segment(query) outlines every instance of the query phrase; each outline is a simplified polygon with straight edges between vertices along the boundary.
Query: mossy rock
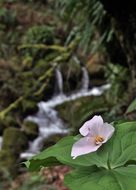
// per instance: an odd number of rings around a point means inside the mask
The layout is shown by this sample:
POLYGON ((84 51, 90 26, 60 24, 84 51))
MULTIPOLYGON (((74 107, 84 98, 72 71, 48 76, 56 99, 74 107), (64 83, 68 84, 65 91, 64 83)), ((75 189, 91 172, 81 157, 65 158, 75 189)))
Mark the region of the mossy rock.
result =
POLYGON ((39 128, 37 124, 31 121, 25 120, 23 123, 23 129, 24 133, 28 136, 29 140, 33 140, 34 139, 38 136, 39 130, 39 128))
POLYGON ((57 111, 58 111, 61 118, 67 123, 69 128, 70 128, 72 133, 77 134, 79 129, 83 123, 87 120, 92 118, 92 116, 96 114, 100 114, 102 115, 110 109, 110 107, 104 95, 103 96, 93 97, 95 96, 83 97, 73 101, 67 102, 66 102, 63 104, 56 107, 57 111))
POLYGON ((6 116, 4 119, 0 119, 0 135, 4 134, 3 133, 6 128, 14 126, 18 126, 17 122, 16 122, 15 118, 10 115, 6 116))
POLYGON ((6 171, 7 172, 12 173, 12 176, 15 176, 17 173, 18 164, 17 163, 17 159, 16 155, 9 150, 1 150, 0 153, 0 180, 3 180, 1 179, 4 175, 6 171))
POLYGON ((3 134, 3 141, 2 148, 3 150, 7 150, 8 152, 8 150, 16 155, 18 155, 28 147, 28 140, 25 134, 23 134, 25 133, 16 128, 10 127, 12 128, 9 128, 5 129, 4 133, 3 134))
POLYGON ((22 110, 21 108, 22 112, 24 118, 25 117, 29 115, 31 115, 37 112, 38 110, 37 102, 29 100, 23 100, 21 103, 22 110))

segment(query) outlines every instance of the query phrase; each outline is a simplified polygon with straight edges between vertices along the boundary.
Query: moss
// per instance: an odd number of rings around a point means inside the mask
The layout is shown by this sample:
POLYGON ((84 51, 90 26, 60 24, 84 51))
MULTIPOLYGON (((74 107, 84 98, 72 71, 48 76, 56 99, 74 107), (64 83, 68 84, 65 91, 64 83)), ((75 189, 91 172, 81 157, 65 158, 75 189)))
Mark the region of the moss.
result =
POLYGON ((12 103, 6 108, 2 111, 0 113, 0 118, 1 120, 5 119, 7 114, 11 112, 12 110, 16 110, 21 102, 22 102, 23 98, 24 97, 22 97, 18 98, 15 102, 12 103))
POLYGON ((6 116, 4 119, 0 119, 0 135, 2 135, 5 129, 9 127, 14 127, 12 126, 16 127, 15 126, 17 127, 18 125, 14 117, 10 115, 6 116))
POLYGON ((24 48, 23 53, 24 55, 28 55, 28 54, 32 56, 36 60, 38 60, 40 58, 46 57, 44 56, 52 52, 51 50, 37 50, 37 48, 35 48, 35 44, 40 44, 44 45, 42 44, 50 45, 54 43, 54 33, 53 28, 48 26, 42 25, 36 25, 38 26, 34 26, 28 29, 28 30, 24 36, 23 41, 22 39, 22 44, 24 44, 25 46, 25 50, 24 48), (29 45, 31 45, 31 48, 29 48, 29 45), (26 45, 26 44, 28 45, 26 49, 26 45), (34 44, 34 48, 33 46, 34 44))
MULTIPOLYGON (((53 70, 50 65, 46 64, 44 66, 43 61, 41 65, 40 63, 35 69, 34 67, 31 71, 15 72, 14 70, 13 75, 17 76, 15 78, 10 75, 6 77, 2 74, 3 79, 0 85, 2 90, 2 93, 0 93, 1 101, 0 103, 2 102, 6 102, 1 104, 0 105, 0 133, 2 134, 6 124, 6 127, 13 126, 17 126, 17 124, 13 125, 12 126, 13 121, 9 122, 9 121, 8 117, 12 118, 12 115, 16 124, 16 119, 17 117, 18 121, 27 116, 35 113, 38 111, 37 102, 41 101, 42 99, 50 97, 53 93, 54 89, 53 82, 53 70), (8 86, 16 92, 17 98, 15 96, 13 101, 11 98, 12 96, 7 89, 3 90, 4 86, 8 86), (9 99, 10 101, 7 102, 9 99)), ((9 64, 7 67, 3 66, 6 70, 10 70, 9 64)), ((4 73, 4 71, 0 69, 0 73, 4 73)))
POLYGON ((0 153, 0 172, 1 176, 0 176, 1 178, 3 173, 4 175, 4 171, 8 171, 8 172, 12 173, 13 176, 16 175, 17 171, 17 157, 14 155, 16 154, 14 154, 8 150, 1 150, 0 153))
POLYGON ((24 99, 21 103, 21 109, 23 117, 36 113, 38 110, 37 102, 26 99, 24 99))
POLYGON ((23 130, 30 140, 32 140, 37 137, 39 132, 38 128, 39 128, 37 124, 31 121, 24 121, 23 126, 23 130))
POLYGON ((28 30, 25 35, 24 39, 24 43, 30 44, 34 44, 41 43, 46 44, 50 45, 48 44, 53 44, 53 37, 54 35, 53 28, 49 27, 50 26, 40 25, 41 26, 37 25, 39 26, 34 26, 28 29, 28 30))
POLYGON ((23 134, 25 133, 16 128, 10 127, 12 128, 9 128, 5 129, 3 136, 3 140, 2 149, 4 150, 8 150, 16 155, 18 155, 27 148, 28 144, 28 140, 25 134, 23 134))

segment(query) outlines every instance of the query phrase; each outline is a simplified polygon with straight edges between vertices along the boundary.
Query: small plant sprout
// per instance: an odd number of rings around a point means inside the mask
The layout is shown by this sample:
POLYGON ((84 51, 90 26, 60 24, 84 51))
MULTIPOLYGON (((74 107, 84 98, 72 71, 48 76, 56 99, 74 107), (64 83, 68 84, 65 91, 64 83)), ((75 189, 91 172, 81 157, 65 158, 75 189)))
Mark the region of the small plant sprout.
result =
POLYGON ((72 147, 71 155, 73 158, 74 159, 79 156, 82 155, 87 154, 93 152, 95 152, 98 148, 102 146, 102 144, 107 142, 111 137, 113 134, 115 130, 115 129, 111 124, 105 123, 104 124, 103 120, 101 116, 95 116, 90 120, 85 122, 81 128, 79 129, 80 133, 83 137, 75 143, 72 147))

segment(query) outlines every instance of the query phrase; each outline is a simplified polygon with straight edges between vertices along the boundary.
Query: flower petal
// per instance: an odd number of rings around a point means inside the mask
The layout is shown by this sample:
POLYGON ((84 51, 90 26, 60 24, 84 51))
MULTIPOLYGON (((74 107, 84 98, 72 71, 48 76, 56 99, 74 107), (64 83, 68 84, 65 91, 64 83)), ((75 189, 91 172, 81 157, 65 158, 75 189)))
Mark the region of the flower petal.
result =
POLYGON ((86 121, 80 129, 81 130, 79 130, 81 135, 86 136, 89 134, 92 136, 94 136, 98 135, 98 131, 100 130, 99 127, 100 129, 102 125, 103 127, 103 120, 101 116, 95 116, 90 120, 86 121))
POLYGON ((78 156, 90 153, 95 151, 103 144, 96 145, 94 141, 94 138, 86 137, 84 137, 82 138, 74 144, 72 148, 71 155, 73 158, 74 159, 78 156))
POLYGON ((104 122, 103 127, 102 126, 99 132, 99 135, 103 137, 104 139, 103 143, 107 142, 111 137, 113 134, 115 130, 115 129, 111 124, 105 123, 104 122))

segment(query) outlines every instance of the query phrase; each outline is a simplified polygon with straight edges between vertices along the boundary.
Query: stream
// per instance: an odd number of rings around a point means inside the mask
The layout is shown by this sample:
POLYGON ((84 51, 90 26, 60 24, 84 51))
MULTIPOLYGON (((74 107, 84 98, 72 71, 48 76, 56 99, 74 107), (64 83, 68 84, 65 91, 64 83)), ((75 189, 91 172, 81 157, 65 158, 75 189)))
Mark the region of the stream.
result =
POLYGON ((58 115, 58 113, 55 109, 55 107, 69 101, 75 100, 82 97, 91 96, 97 96, 101 95, 104 91, 110 87, 110 85, 104 85, 100 87, 95 87, 91 89, 87 89, 89 88, 89 78, 88 73, 85 67, 83 67, 82 70, 82 76, 81 87, 78 91, 74 92, 69 95, 64 94, 63 91, 63 80, 61 72, 57 68, 56 71, 56 82, 55 91, 54 95, 49 101, 45 102, 42 101, 38 103, 39 110, 37 114, 33 116, 29 116, 25 119, 35 122, 39 125, 39 136, 33 141, 29 143, 29 147, 27 151, 21 154, 21 158, 29 158, 38 153, 39 153, 43 146, 44 141, 51 136, 55 134, 67 134, 70 132, 66 125, 63 121, 58 115))
MULTIPOLYGON (((89 78, 88 73, 85 67, 82 67, 82 74, 81 85, 80 89, 75 92, 70 93, 72 94, 67 95, 63 93, 63 80, 62 75, 59 69, 56 69, 56 79, 55 90, 54 94, 52 98, 46 102, 42 101, 38 103, 38 106, 39 110, 35 115, 29 116, 24 120, 27 120, 32 121, 38 124, 39 128, 39 134, 37 138, 32 141, 29 142, 29 147, 25 152, 21 153, 20 157, 23 159, 30 158, 36 154, 39 153, 43 146, 46 139, 49 139, 49 137, 56 134, 65 135, 69 133, 71 131, 67 128, 67 124, 59 117, 58 113, 55 109, 56 106, 63 104, 63 103, 72 101, 82 97, 91 96, 100 96, 106 89, 110 88, 110 84, 103 85, 99 87, 94 87, 91 89, 89 89, 89 78)), ((2 137, 0 137, 0 146, 1 148, 2 141, 2 137)))

